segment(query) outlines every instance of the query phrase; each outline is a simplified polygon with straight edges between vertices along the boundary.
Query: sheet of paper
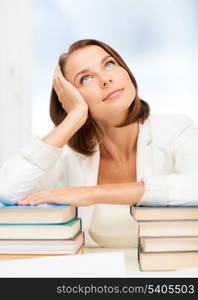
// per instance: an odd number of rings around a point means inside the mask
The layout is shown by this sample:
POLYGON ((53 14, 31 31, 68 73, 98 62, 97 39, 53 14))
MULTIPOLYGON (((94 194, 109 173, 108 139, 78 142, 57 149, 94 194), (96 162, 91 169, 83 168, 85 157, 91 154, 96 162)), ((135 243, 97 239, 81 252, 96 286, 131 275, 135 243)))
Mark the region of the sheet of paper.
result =
POLYGON ((48 257, 13 259, 0 261, 0 277, 47 277, 45 278, 54 277, 120 277, 124 277, 126 272, 125 265, 124 256, 124 252, 109 252, 107 253, 81 254, 77 255, 63 256, 48 257))

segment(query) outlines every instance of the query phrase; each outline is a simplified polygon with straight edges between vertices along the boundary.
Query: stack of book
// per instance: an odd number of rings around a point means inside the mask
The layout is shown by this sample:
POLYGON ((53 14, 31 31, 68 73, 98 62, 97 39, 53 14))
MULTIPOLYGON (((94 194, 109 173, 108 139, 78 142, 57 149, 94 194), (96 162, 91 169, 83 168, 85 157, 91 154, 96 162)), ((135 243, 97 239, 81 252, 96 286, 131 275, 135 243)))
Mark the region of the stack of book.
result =
POLYGON ((84 243, 84 233, 82 230, 81 218, 77 218, 77 212, 76 207, 68 205, 46 205, 30 206, 20 206, 18 205, 14 206, 0 205, 0 258, 11 257, 24 257, 50 255, 68 255, 80 253, 83 253, 84 243))
POLYGON ((140 269, 143 271, 168 271, 177 270, 185 268, 198 267, 198 206, 169 206, 164 207, 132 206, 130 211, 132 216, 138 223, 138 256, 140 269))

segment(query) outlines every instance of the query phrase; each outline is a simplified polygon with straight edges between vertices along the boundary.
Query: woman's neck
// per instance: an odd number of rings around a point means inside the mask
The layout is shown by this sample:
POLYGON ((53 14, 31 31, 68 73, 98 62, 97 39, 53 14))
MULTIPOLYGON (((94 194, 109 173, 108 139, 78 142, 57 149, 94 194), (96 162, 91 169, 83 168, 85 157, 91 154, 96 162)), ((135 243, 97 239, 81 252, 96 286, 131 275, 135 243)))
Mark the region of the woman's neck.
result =
POLYGON ((138 123, 134 123, 127 126, 119 128, 111 126, 106 124, 105 126, 103 123, 102 129, 105 133, 102 140, 100 144, 100 151, 101 157, 118 162, 119 163, 123 163, 129 161, 132 156, 136 153, 137 143, 139 129, 139 125, 138 123))

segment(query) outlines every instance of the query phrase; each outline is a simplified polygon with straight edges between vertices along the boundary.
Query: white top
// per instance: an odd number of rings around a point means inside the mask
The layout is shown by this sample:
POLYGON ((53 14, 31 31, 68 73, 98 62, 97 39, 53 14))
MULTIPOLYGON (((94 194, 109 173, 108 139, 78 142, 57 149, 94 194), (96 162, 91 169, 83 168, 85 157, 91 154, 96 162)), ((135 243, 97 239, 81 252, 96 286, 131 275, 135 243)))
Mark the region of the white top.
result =
POLYGON ((89 227, 89 233, 92 239, 97 242, 101 246, 107 248, 129 248, 137 246, 138 238, 138 227, 137 222, 135 222, 130 214, 130 206, 124 205, 101 204, 99 205, 95 205, 89 227))
MULTIPOLYGON (((190 118, 184 115, 173 115, 151 115, 139 128, 137 148, 136 167, 137 181, 143 180, 145 184, 145 192, 138 205, 198 205, 198 129, 194 124, 190 118)), ((97 184, 98 173, 100 154, 98 144, 97 151, 90 157, 85 156, 74 151, 66 145, 62 149, 51 146, 43 142, 37 137, 33 137, 29 144, 24 147, 20 153, 6 161, 0 169, 0 197, 9 198, 14 202, 25 197, 32 192, 57 186, 92 186, 97 184)), ((113 222, 115 213, 117 219, 121 220, 124 212, 121 210, 115 211, 108 209, 109 213, 107 217, 100 213, 99 205, 95 206, 78 207, 78 214, 81 218, 87 246, 99 246, 97 234, 104 233, 102 238, 106 239, 114 226, 113 222), (93 217, 97 222, 93 224, 93 217), (117 214, 120 211, 120 219, 117 214)), ((117 224, 122 235, 124 234, 128 221, 124 224, 119 221, 117 224), (121 224, 123 224, 123 229, 120 228, 121 224)), ((134 226, 134 236, 132 233, 133 242, 135 244, 137 231, 134 226)), ((129 206, 124 217, 129 216, 129 206)), ((129 228, 133 228, 132 222, 129 228)), ((116 239, 120 236, 117 234, 116 239)))

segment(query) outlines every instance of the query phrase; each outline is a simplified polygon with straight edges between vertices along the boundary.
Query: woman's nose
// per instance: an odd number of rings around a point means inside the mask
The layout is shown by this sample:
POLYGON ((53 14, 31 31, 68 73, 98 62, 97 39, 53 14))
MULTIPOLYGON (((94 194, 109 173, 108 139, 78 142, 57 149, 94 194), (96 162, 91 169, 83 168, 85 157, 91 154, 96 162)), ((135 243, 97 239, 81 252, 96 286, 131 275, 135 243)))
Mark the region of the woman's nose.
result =
POLYGON ((107 86, 108 84, 112 83, 112 79, 108 78, 103 78, 103 84, 102 82, 103 87, 107 86))

